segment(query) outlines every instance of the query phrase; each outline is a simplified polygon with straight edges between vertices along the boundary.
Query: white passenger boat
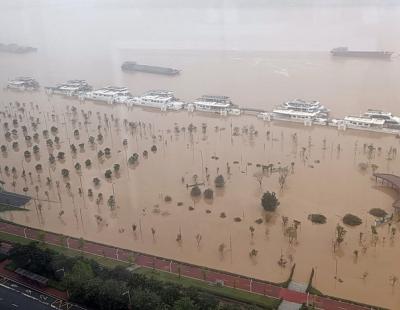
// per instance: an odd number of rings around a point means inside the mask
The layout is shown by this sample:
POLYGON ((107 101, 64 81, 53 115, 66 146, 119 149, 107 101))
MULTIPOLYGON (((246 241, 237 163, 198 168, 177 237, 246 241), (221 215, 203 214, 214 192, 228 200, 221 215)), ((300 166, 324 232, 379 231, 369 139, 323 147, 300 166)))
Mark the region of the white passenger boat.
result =
POLYGON ((151 90, 142 96, 123 98, 119 98, 118 101, 121 101, 129 106, 140 106, 144 108, 154 108, 159 109, 163 111, 170 110, 180 110, 184 108, 185 103, 181 101, 175 97, 173 91, 159 90, 151 90))
POLYGON ((31 91, 38 90, 40 87, 39 83, 34 79, 30 77, 19 77, 9 81, 8 80, 7 87, 9 89, 24 91, 31 91))
POLYGON ((257 118, 261 119, 265 121, 271 121, 272 119, 272 113, 268 112, 261 112, 257 114, 257 118))
POLYGON ((380 110, 368 109, 362 116, 374 119, 380 119, 385 121, 384 126, 385 128, 396 129, 400 129, 400 117, 394 116, 391 112, 387 112, 380 110))
MULTIPOLYGON (((274 109, 272 113, 272 119, 275 120, 284 121, 297 122, 302 123, 307 126, 310 126, 316 122, 319 124, 322 122, 323 118, 319 117, 320 113, 318 112, 305 112, 292 110, 282 109, 274 109)), ((325 118, 325 122, 327 123, 327 121, 325 118)))
POLYGON ((347 116, 343 119, 332 119, 329 125, 339 127, 337 128, 341 130, 345 130, 349 128, 352 129, 371 131, 378 132, 385 132, 384 127, 384 120, 380 119, 375 119, 367 117, 357 116, 347 116))
POLYGON ((316 112, 320 114, 320 116, 326 116, 331 112, 318 101, 306 101, 302 99, 294 99, 294 100, 283 103, 279 108, 284 109, 302 112, 312 113, 316 112))
POLYGON ((78 96, 84 94, 84 93, 92 91, 92 87, 84 80, 70 80, 64 83, 63 83, 56 86, 51 86, 45 87, 46 92, 49 94, 58 94, 66 96, 78 96))
POLYGON ((108 103, 111 104, 115 103, 117 98, 120 97, 126 96, 127 97, 131 96, 130 92, 129 91, 126 87, 119 87, 109 86, 100 89, 88 92, 84 95, 85 99, 87 99, 97 101, 103 101, 108 103))
POLYGON ((194 101, 188 105, 188 110, 193 112, 194 111, 213 113, 221 115, 240 115, 241 111, 232 102, 229 97, 225 96, 217 96, 203 95, 203 96, 194 101))

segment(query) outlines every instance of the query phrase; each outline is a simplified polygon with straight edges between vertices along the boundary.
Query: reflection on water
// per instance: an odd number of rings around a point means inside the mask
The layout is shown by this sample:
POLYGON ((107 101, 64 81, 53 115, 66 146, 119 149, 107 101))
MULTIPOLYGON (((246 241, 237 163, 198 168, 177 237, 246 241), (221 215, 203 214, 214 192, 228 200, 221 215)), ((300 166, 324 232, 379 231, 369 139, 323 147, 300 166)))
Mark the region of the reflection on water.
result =
POLYGON ((295 281, 306 282, 312 267, 316 269, 315 285, 325 293, 392 308, 400 303, 398 290, 391 287, 389 279, 398 270, 396 259, 399 255, 398 236, 391 241, 388 226, 378 228, 379 242, 374 246, 370 227, 374 220, 367 212, 375 206, 392 213, 393 192, 376 186, 371 172, 374 163, 380 172, 400 173, 398 158, 389 150, 400 146, 396 137, 354 132, 338 132, 335 128, 319 127, 309 128, 278 123, 270 124, 251 116, 227 118, 212 117, 202 114, 190 114, 185 111, 164 114, 119 106, 112 106, 45 96, 41 93, 29 94, 3 92, 2 127, 8 121, 10 131, 15 128, 18 132, 7 140, 2 129, 1 142, 9 150, 1 155, 2 178, 8 189, 13 189, 13 179, 17 193, 25 191, 40 200, 29 205, 30 213, 14 212, 4 213, 2 217, 23 224, 97 241, 279 282, 287 278, 291 264, 296 263, 295 281), (336 225, 346 213, 352 213, 363 219, 363 224, 356 228, 346 227, 345 241, 334 255, 332 246, 336 225), (260 204, 260 196, 267 190, 276 192, 281 203, 274 215, 266 214, 260 204), (300 222, 296 240, 291 244, 283 232, 282 216, 289 217, 289 225, 296 221, 300 222), (198 183, 202 192, 209 187, 214 191, 214 199, 192 198, 190 193, 193 183, 198 183), (321 213, 327 217, 327 225, 314 225, 307 218, 310 213, 321 213), (219 173, 223 175, 226 183, 223 189, 215 189, 214 180, 219 173), (278 168, 287 167, 289 172, 281 190, 278 168), (281 254, 289 262, 285 269, 277 264, 281 254), (42 130, 48 130, 53 145, 49 148, 42 130), (27 102, 24 108, 17 110, 16 104, 8 105, 9 101, 27 102), (130 165, 127 161, 136 152, 139 156, 138 161, 130 165), (113 176, 108 180, 104 174, 109 168, 113 176), (62 177, 62 169, 68 169, 69 177, 62 177), (32 139, 24 137, 23 126, 27 126, 27 133, 32 139), (56 159, 60 151, 65 153, 65 159, 56 159), (35 132, 33 123, 38 118, 40 122, 35 132), (50 153, 55 156, 54 164, 49 163, 50 153), (258 254, 250 258, 249 254, 254 248, 258 254), (336 260, 339 281, 335 281, 336 260), (101 182, 95 186, 93 178, 98 178, 101 182), (88 142, 90 135, 95 138, 93 144, 88 142), (13 142, 18 142, 18 150, 13 149, 13 142), (16 167, 17 171, 14 178, 11 167, 16 167), (25 150, 30 150, 31 156, 25 157, 25 150), (51 131, 52 126, 58 127, 57 133, 51 131), (6 164, 11 169, 8 175, 5 170, 6 164), (13 118, 18 119, 18 125, 13 125, 13 118), (263 166, 268 166, 270 172, 263 171, 263 166), (369 164, 365 170, 360 163, 369 164), (360 253, 355 260, 354 250, 360 253), (71 149, 70 144, 75 144, 76 150, 71 149), (40 146, 35 154, 34 145, 40 146))

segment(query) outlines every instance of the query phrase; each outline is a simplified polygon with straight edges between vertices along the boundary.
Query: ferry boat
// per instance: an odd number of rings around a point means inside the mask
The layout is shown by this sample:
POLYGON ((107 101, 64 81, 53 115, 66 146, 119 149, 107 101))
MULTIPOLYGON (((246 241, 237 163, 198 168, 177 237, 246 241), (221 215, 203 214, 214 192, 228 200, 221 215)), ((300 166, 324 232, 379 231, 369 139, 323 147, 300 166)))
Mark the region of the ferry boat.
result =
POLYGON ((84 98, 87 99, 97 101, 103 101, 108 103, 111 104, 115 103, 117 98, 123 96, 131 96, 130 92, 129 91, 126 87, 121 87, 109 86, 103 88, 88 92, 84 95, 84 98))
POLYGON ((380 110, 369 109, 365 112, 363 116, 368 117, 374 119, 381 119, 385 121, 384 126, 384 127, 394 129, 399 129, 400 131, 400 117, 394 116, 391 112, 387 112, 380 110))
POLYGON ((70 80, 66 82, 58 85, 54 87, 48 86, 50 87, 45 87, 46 92, 49 94, 58 94, 66 96, 78 96, 84 93, 88 92, 92 90, 92 87, 84 80, 70 80))
POLYGON ((225 96, 218 96, 204 95, 188 105, 188 111, 196 111, 214 113, 222 115, 240 115, 241 111, 232 102, 229 97, 225 96))
POLYGON ((285 109, 296 111, 311 113, 317 112, 322 116, 326 116, 329 114, 329 110, 325 107, 321 105, 319 101, 306 101, 302 99, 293 99, 295 100, 284 102, 280 107, 280 108, 285 109))
POLYGON ((159 109, 163 111, 170 110, 182 110, 185 104, 175 97, 173 91, 161 90, 152 90, 147 92, 143 96, 123 98, 118 98, 117 100, 126 104, 129 106, 135 106, 133 105, 140 106, 146 108, 155 108, 159 109))
POLYGON ((31 77, 18 77, 18 78, 8 81, 7 86, 8 90, 9 89, 24 91, 34 91, 39 89, 40 87, 39 83, 34 79, 31 77))

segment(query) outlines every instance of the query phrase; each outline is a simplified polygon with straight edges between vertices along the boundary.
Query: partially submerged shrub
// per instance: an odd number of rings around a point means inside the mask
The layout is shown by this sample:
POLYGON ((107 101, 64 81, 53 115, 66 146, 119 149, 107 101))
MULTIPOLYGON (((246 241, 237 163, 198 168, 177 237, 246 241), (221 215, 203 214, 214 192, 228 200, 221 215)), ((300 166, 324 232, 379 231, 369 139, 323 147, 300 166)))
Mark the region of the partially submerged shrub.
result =
POLYGON ((275 211, 278 205, 279 205, 279 201, 277 198, 275 193, 267 191, 267 192, 263 194, 263 196, 261 200, 261 204, 265 211, 275 211))
POLYGON ((386 216, 387 214, 388 213, 384 210, 379 208, 373 208, 369 211, 369 215, 370 214, 373 216, 381 218, 386 216))
POLYGON ((204 192, 204 197, 205 199, 209 199, 209 200, 213 199, 213 190, 211 189, 206 189, 204 192))
POLYGON ((352 214, 346 214, 343 218, 343 223, 350 226, 357 226, 361 224, 362 224, 362 220, 358 217, 352 214))
POLYGON ((193 187, 192 186, 191 192, 191 196, 193 197, 197 197, 201 195, 201 191, 199 187, 197 185, 193 187))
POLYGON ((218 175, 215 179, 215 186, 220 188, 223 187, 224 187, 225 183, 224 177, 222 175, 218 175))
POLYGON ((324 215, 320 214, 310 214, 308 217, 309 220, 314 223, 319 224, 325 224, 327 219, 324 215))

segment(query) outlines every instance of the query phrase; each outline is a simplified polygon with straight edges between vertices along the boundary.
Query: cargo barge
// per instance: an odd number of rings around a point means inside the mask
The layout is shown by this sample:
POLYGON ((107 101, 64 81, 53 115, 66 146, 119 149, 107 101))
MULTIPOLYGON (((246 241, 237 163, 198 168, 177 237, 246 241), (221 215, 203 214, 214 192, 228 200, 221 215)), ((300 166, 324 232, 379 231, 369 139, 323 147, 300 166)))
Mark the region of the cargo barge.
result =
POLYGON ((180 70, 166 67, 155 66, 149 65, 144 65, 136 63, 136 62, 127 61, 122 64, 121 68, 123 71, 130 72, 142 72, 155 74, 168 75, 178 75, 180 72, 180 70))
POLYGON ((37 51, 37 48, 32 47, 28 46, 22 46, 15 44, 6 44, 0 43, 0 52, 12 53, 17 54, 22 54, 26 53, 35 52, 37 51))
POLYGON ((331 50, 331 52, 332 56, 345 57, 369 58, 373 58, 390 60, 392 55, 393 55, 393 52, 385 51, 353 51, 348 49, 348 47, 338 47, 331 50))

